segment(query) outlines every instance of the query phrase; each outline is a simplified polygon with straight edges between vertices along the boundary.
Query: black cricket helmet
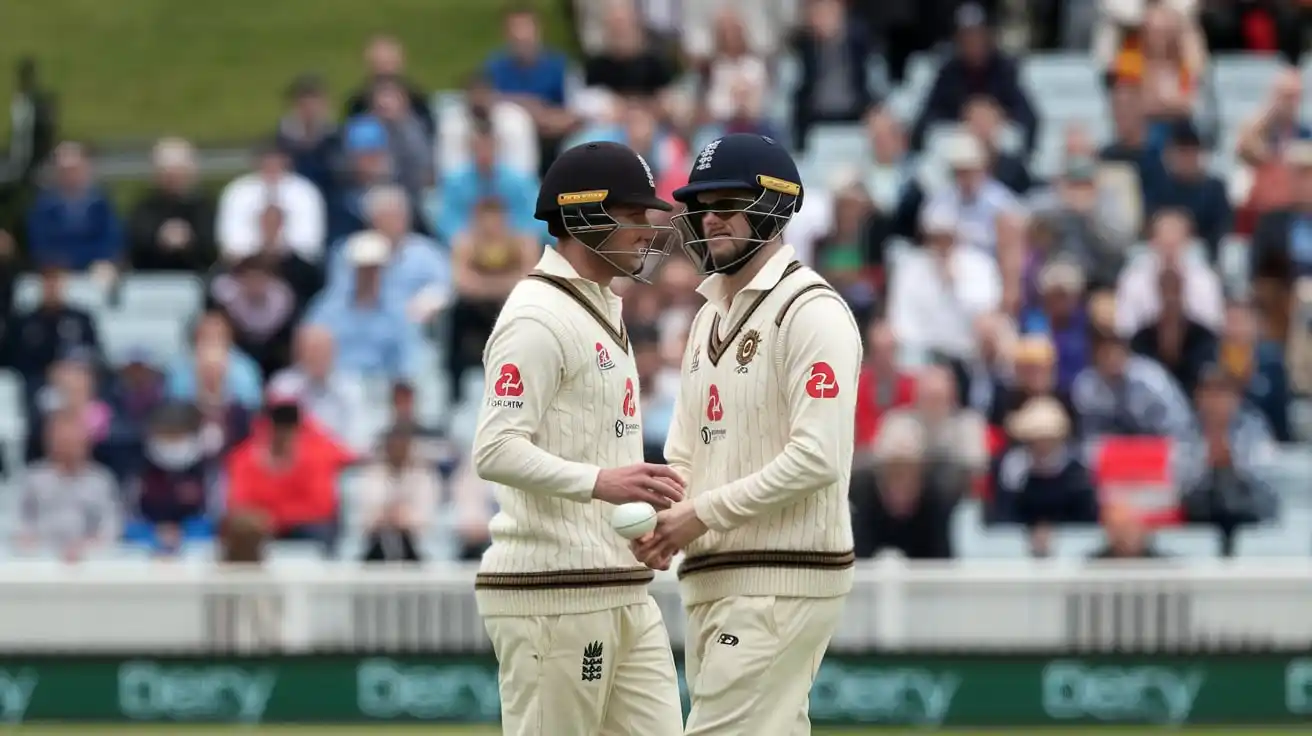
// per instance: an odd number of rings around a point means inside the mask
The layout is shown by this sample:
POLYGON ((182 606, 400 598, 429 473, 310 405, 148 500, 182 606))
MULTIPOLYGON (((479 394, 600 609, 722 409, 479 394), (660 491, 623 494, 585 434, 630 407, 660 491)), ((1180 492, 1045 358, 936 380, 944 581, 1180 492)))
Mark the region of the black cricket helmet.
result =
POLYGON ((686 206, 686 210, 673 216, 672 221, 683 237, 684 250, 703 273, 733 273, 742 268, 763 245, 781 234, 794 214, 801 209, 803 189, 797 165, 786 149, 774 139, 760 135, 740 133, 728 135, 711 142, 697 156, 687 184, 674 192, 674 198, 686 206), (724 220, 740 213, 746 217, 751 235, 740 240, 746 245, 721 263, 713 255, 705 228, 706 214, 712 211, 724 220), (705 193, 722 191, 726 194, 711 201, 704 201, 705 193))
POLYGON ((558 222, 572 238, 584 244, 626 276, 645 282, 672 248, 678 236, 673 227, 619 222, 608 211, 608 207, 631 206, 671 212, 673 206, 656 196, 654 176, 644 157, 625 145, 609 142, 592 142, 573 147, 559 155, 544 175, 535 209, 536 219, 548 222, 558 222), (652 238, 638 252, 640 257, 636 269, 625 264, 633 251, 606 247, 618 231, 648 230, 652 238))

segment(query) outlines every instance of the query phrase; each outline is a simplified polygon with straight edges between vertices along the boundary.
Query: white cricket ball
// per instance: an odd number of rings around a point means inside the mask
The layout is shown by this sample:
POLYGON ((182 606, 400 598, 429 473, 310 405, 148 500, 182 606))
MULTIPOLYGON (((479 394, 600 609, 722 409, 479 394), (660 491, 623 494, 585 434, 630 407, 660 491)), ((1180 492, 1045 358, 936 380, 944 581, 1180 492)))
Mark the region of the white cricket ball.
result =
POLYGON ((654 530, 657 522, 656 510, 647 502, 630 502, 615 507, 611 519, 612 527, 623 537, 630 540, 636 539, 654 530))

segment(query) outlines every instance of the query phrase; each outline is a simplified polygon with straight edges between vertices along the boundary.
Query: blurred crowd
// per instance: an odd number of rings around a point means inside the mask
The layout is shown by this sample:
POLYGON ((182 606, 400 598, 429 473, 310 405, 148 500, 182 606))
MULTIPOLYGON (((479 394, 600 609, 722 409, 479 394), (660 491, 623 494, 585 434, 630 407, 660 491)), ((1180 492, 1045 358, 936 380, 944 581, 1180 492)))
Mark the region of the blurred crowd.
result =
MULTIPOLYGON (((506 295, 551 240, 531 213, 539 175, 561 149, 596 139, 624 142, 648 158, 663 198, 683 183, 700 147, 729 132, 752 132, 790 142, 803 164, 808 206, 792 222, 787 239, 843 293, 867 329, 852 495, 860 555, 893 548, 912 558, 953 557, 949 518, 962 502, 981 503, 987 524, 1015 524, 1035 555, 1046 555, 1054 527, 1107 523, 1109 556, 1153 556, 1152 526, 1210 523, 1224 536, 1279 515, 1280 500, 1260 472, 1278 444, 1308 436, 1289 408, 1312 387, 1312 218, 1312 134, 1303 118, 1299 57, 1305 3, 1132 0, 1015 3, 956 0, 580 0, 570 5, 582 59, 543 44, 540 11, 530 4, 505 12, 504 41, 458 92, 437 97, 407 73, 403 45, 386 35, 368 41, 359 88, 335 91, 310 72, 287 84, 285 113, 254 151, 255 167, 210 196, 192 143, 169 137, 153 146, 153 184, 120 212, 97 181, 93 151, 58 136, 52 97, 28 63, 20 71, 9 165, 0 235, 0 365, 20 377, 28 440, 6 456, 16 492, 15 550, 80 559, 125 539, 167 556, 229 528, 341 550, 346 502, 360 521, 361 541, 348 553, 378 560, 478 557, 495 501, 463 461, 458 409, 477 406, 483 345, 506 295), (93 310, 67 297, 69 280, 89 281, 110 294, 137 275, 162 273, 197 279, 205 298, 174 355, 135 350, 111 362, 93 310), (1102 77, 1113 135, 1101 141, 1079 123, 1066 127, 1059 171, 1035 171, 1034 154, 1044 119, 1002 37, 1017 34, 1032 49, 1082 53, 1102 77), (1274 80, 1268 104, 1240 132, 1233 171, 1208 167, 1217 139, 1201 116, 1213 53, 1278 56, 1291 65, 1274 80), (915 58, 933 59, 934 78, 911 115, 892 104, 915 58), (859 135, 840 166, 808 166, 816 142, 836 129, 859 135), (445 374, 436 420, 415 406, 434 369, 445 374), (39 303, 16 307, 15 284, 24 268, 41 274, 39 303), (1243 241, 1244 278, 1237 284, 1219 268, 1228 244, 1243 241), (932 156, 950 175, 925 177, 920 164, 932 156), (360 418, 386 403, 384 427, 360 418), (353 478, 349 500, 339 492, 345 472, 353 478)), ((650 458, 659 461, 670 419, 687 325, 700 303, 695 269, 675 252, 649 288, 619 282, 643 389, 643 429, 650 458)))

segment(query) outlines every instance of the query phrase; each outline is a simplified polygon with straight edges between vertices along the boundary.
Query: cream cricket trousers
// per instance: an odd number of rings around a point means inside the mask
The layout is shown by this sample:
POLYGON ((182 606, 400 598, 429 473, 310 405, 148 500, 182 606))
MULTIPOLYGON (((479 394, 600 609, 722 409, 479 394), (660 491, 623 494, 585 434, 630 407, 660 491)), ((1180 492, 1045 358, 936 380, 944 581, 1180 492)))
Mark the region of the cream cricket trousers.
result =
POLYGON ((682 710, 676 670, 666 629, 658 605, 649 597, 645 603, 583 614, 519 617, 499 616, 484 619, 498 661, 503 735, 508 736, 675 736, 682 734, 682 710))
POLYGON ((686 736, 809 736, 809 693, 827 646, 839 623, 846 598, 793 598, 766 596, 746 596, 721 599, 691 606, 687 610, 686 675, 690 690, 692 706, 685 732, 686 736))

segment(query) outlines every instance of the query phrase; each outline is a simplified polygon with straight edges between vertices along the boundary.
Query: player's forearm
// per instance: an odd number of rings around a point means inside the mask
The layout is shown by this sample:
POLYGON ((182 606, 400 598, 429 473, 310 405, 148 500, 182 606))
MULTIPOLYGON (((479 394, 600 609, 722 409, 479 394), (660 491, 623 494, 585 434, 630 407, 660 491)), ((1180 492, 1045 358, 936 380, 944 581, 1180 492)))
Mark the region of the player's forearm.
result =
MULTIPOLYGON (((783 451, 758 472, 695 496, 694 504, 698 517, 710 528, 717 531, 725 531, 747 524, 780 508, 795 503, 836 482, 840 478, 838 453, 828 453, 817 444, 792 440, 783 451)), ((837 441, 829 447, 837 448, 837 441)))
POLYGON ((477 474, 485 480, 528 492, 561 497, 581 503, 590 502, 600 468, 594 465, 564 460, 537 447, 525 437, 509 434, 501 434, 484 441, 476 442, 473 457, 477 474))

